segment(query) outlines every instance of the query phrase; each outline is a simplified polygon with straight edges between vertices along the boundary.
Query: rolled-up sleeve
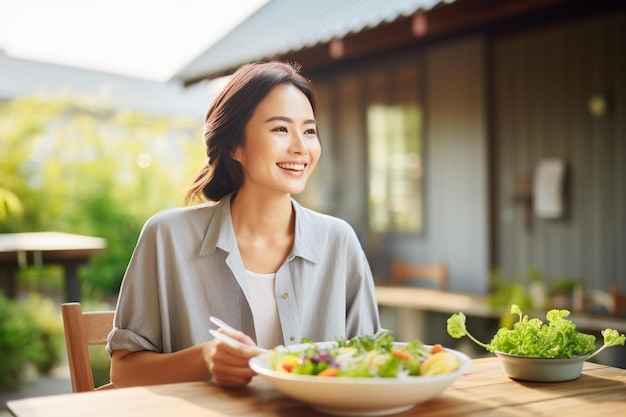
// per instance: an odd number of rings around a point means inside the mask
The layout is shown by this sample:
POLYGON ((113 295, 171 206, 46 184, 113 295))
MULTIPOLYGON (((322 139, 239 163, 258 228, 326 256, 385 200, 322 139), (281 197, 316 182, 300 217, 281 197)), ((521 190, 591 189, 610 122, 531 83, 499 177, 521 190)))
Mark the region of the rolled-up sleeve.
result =
POLYGON ((106 348, 110 355, 114 350, 125 349, 132 351, 146 350, 160 352, 162 351, 161 316, 159 309, 158 266, 157 257, 158 259, 156 232, 157 227, 150 219, 143 228, 123 279, 114 320, 114 327, 108 337, 106 348))

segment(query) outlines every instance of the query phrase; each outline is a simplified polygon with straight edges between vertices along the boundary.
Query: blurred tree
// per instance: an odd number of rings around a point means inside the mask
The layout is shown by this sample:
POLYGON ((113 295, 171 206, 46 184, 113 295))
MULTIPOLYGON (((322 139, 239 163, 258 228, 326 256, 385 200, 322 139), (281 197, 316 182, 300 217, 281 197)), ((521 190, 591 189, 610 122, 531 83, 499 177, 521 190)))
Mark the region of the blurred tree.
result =
POLYGON ((23 206, 19 198, 13 193, 10 190, 0 187, 0 223, 6 222, 11 216, 15 218, 20 217, 23 211, 23 206))
POLYGON ((0 217, 0 232, 16 232, 50 230, 99 236, 107 239, 107 250, 80 271, 84 289, 93 294, 116 292, 142 225, 149 216, 162 209, 183 204, 183 187, 203 161, 204 155, 199 126, 191 118, 160 116, 111 109, 73 98, 46 100, 29 97, 16 100, 0 106, 0 170, 1 186, 12 194, 5 194, 4 207, 15 212, 15 201, 22 201, 22 217, 0 217))

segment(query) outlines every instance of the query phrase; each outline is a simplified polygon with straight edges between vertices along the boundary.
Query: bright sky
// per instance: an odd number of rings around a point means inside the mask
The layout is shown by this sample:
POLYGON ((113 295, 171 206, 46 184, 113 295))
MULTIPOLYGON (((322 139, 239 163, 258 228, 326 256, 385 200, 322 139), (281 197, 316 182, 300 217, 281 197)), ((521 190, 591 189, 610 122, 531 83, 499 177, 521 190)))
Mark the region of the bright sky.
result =
POLYGON ((0 0, 0 49, 10 56, 109 72, 163 82, 261 6, 269 0, 0 0))

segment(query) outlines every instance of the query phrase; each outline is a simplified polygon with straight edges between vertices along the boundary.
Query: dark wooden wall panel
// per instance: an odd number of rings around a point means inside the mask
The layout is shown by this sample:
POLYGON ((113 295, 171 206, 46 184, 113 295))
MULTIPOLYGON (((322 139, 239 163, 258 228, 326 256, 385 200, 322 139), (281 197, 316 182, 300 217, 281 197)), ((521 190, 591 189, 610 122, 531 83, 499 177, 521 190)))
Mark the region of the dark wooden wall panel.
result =
POLYGON ((496 263, 509 275, 523 275, 529 266, 535 265, 552 277, 567 276, 584 279, 589 288, 608 289, 613 283, 626 290, 626 53, 626 14, 622 12, 607 16, 603 16, 492 38, 492 96, 493 138, 497 150, 496 163, 497 222, 496 263), (557 220, 525 219, 524 200, 514 199, 516 183, 531 176, 542 157, 560 157, 566 161, 568 168, 568 190, 565 217, 557 220), (609 95, 611 109, 605 117, 593 117, 587 109, 587 100, 595 92, 609 95))

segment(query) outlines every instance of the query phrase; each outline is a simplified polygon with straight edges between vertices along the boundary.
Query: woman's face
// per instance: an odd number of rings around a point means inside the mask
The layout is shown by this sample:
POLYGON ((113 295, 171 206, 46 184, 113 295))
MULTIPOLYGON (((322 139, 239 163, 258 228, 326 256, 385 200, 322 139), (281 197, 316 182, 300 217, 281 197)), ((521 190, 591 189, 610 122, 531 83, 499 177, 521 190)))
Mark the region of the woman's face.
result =
POLYGON ((272 89, 268 95, 260 102, 244 129, 245 138, 243 144, 234 152, 234 159, 241 163, 244 175, 242 190, 253 187, 273 192, 295 194, 302 192, 310 175, 314 169, 321 154, 321 147, 318 139, 316 124, 312 108, 306 96, 296 87, 291 84, 280 84, 272 89))

